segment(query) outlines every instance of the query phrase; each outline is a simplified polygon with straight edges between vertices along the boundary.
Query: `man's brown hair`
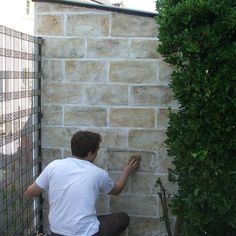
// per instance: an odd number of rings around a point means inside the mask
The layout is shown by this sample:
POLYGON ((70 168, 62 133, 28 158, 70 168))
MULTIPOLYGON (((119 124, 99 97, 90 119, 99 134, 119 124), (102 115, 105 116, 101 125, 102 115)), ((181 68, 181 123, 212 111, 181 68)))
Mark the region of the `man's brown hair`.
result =
POLYGON ((71 140, 71 147, 72 155, 76 156, 77 157, 83 158, 87 156, 89 152, 91 152, 93 153, 99 149, 99 146, 102 139, 101 140, 101 135, 98 133, 87 131, 77 131, 73 136, 71 140))

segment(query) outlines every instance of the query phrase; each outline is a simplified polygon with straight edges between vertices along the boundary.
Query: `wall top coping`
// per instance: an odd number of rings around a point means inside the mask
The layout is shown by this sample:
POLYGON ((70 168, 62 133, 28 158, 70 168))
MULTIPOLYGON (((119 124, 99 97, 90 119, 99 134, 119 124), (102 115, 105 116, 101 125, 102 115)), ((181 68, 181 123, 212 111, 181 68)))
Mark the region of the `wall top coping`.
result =
POLYGON ((157 16, 157 13, 153 12, 143 11, 125 8, 116 7, 112 6, 95 4, 91 3, 79 2, 80 1, 76 2, 71 0, 31 0, 34 2, 45 2, 55 4, 61 4, 75 6, 79 6, 83 7, 99 9, 100 10, 109 11, 127 14, 132 15, 148 17, 152 17, 153 18, 157 16))

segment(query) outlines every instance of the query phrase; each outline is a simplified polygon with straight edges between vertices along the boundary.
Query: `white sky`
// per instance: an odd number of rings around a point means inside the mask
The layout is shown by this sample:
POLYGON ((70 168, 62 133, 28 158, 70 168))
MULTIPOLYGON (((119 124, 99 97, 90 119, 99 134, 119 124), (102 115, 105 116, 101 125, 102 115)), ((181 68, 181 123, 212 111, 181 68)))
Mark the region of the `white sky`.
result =
MULTIPOLYGON (((156 0, 123 0, 123 4, 124 3, 126 8, 129 8, 138 10, 147 11, 151 11, 151 12, 155 11, 155 4, 156 0)), ((117 2, 117 0, 110 0, 110 2, 117 2)))

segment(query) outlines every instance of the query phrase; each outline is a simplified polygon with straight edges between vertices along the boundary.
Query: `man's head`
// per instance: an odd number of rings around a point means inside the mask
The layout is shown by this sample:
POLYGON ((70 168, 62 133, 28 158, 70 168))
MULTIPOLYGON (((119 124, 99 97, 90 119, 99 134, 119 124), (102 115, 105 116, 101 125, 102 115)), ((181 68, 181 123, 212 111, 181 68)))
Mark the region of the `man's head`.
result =
POLYGON ((72 155, 73 155, 80 158, 84 158, 88 156, 89 155, 95 155, 95 158, 100 144, 101 140, 101 135, 97 133, 88 131, 77 131, 73 136, 71 140, 71 147, 72 155))

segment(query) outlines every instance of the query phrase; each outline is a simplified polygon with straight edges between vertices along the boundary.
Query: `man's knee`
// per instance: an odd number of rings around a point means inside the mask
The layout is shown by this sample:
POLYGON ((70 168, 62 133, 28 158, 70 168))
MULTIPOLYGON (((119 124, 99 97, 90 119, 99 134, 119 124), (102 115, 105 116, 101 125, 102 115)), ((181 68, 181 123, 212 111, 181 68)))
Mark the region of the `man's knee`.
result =
POLYGON ((130 223, 130 218, 128 214, 124 212, 119 212, 118 215, 119 213, 119 217, 122 221, 125 226, 125 227, 129 227, 128 226, 130 223))

